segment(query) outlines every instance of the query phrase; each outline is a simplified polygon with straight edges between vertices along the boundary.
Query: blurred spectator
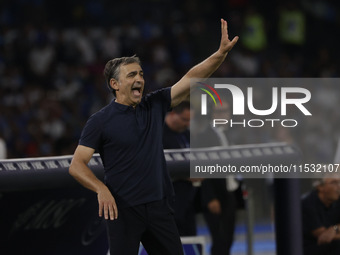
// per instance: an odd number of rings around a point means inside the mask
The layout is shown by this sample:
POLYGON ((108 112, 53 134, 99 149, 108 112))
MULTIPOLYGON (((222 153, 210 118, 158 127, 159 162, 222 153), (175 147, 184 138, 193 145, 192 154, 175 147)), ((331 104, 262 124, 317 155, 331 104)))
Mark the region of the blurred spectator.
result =
POLYGON ((47 86, 48 76, 51 76, 52 66, 55 56, 55 50, 53 44, 52 45, 47 36, 44 32, 37 32, 35 40, 32 45, 33 45, 29 53, 28 60, 30 69, 35 77, 39 80, 45 84, 42 85, 47 86))
POLYGON ((340 254, 340 196, 340 179, 335 176, 326 176, 315 183, 316 188, 302 198, 302 204, 303 237, 304 244, 304 255, 333 255, 340 254))
MULTIPOLYGON (((173 185, 175 193, 175 200, 173 205, 174 215, 180 236, 195 236, 197 232, 196 223, 196 213, 198 210, 199 204, 199 193, 198 188, 193 185, 192 180, 189 179, 189 167, 188 170, 188 178, 184 179, 173 179, 173 185)), ((190 104, 188 101, 184 101, 173 109, 172 111, 168 113, 165 119, 163 138, 163 145, 164 149, 173 149, 190 148, 190 135, 189 131, 190 119, 190 104)))
POLYGON ((265 49, 267 45, 267 36, 265 26, 265 20, 263 16, 259 13, 252 7, 250 7, 247 11, 247 12, 244 19, 244 27, 241 38, 241 42, 245 48, 251 51, 257 52, 265 49))
MULTIPOLYGON (((233 241, 236 221, 236 209, 244 206, 241 188, 239 181, 236 180, 234 176, 229 176, 226 178, 213 179, 215 178, 203 179, 201 187, 201 196, 203 216, 208 226, 212 240, 211 255, 230 254, 233 241)), ((203 147, 226 146, 230 145, 229 135, 227 136, 228 125, 223 125, 219 128, 213 128, 210 124, 210 118, 201 117, 200 112, 195 109, 197 113, 195 116, 195 126, 199 126, 201 130, 196 130, 192 136, 191 146, 195 148, 203 147)), ((210 108, 215 112, 209 117, 219 119, 230 120, 231 114, 231 110, 228 101, 223 98, 222 100, 222 104, 210 108)))
POLYGON ((296 2, 291 1, 285 4, 287 5, 281 8, 279 12, 279 25, 278 30, 280 39, 283 43, 297 45, 301 46, 305 43, 306 25, 305 15, 303 11, 297 7, 296 2))

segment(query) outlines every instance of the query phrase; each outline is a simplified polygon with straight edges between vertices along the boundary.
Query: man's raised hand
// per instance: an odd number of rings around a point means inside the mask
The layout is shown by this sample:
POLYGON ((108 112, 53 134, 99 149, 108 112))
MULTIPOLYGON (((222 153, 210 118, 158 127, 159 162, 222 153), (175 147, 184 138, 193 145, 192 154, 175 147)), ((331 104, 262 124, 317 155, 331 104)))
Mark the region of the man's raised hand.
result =
POLYGON ((221 40, 219 50, 222 54, 227 54, 234 46, 237 42, 239 38, 238 36, 235 36, 232 41, 229 40, 228 31, 228 27, 227 22, 223 19, 221 19, 221 40))

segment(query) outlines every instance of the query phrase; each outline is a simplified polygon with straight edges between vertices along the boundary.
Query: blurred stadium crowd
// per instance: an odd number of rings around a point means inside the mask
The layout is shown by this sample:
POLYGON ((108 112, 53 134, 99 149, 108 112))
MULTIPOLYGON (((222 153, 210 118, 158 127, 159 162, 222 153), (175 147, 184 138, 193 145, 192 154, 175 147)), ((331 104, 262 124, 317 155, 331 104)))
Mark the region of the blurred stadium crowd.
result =
MULTIPOLYGON (((340 32, 339 10, 340 2, 330 0, 296 1, 270 1, 232 0, 217 1, 203 0, 173 0, 121 1, 89 0, 84 1, 2 0, 0 6, 0 137, 7 145, 7 158, 65 155, 73 153, 83 126, 90 115, 112 100, 102 75, 105 62, 112 58, 136 54, 141 58, 146 79, 146 90, 150 91, 173 84, 191 67, 215 51, 218 47, 220 35, 219 18, 225 18, 229 23, 229 37, 240 36, 240 41, 213 77, 334 77, 338 77, 340 72, 338 37, 340 32)), ((288 133, 279 129, 274 133, 262 128, 245 134, 241 128, 238 143, 260 143, 274 141, 296 141, 310 162, 331 162, 334 155, 336 141, 340 134, 340 87, 315 86, 310 89, 316 102, 313 106, 313 118, 302 125, 298 132, 288 133)))

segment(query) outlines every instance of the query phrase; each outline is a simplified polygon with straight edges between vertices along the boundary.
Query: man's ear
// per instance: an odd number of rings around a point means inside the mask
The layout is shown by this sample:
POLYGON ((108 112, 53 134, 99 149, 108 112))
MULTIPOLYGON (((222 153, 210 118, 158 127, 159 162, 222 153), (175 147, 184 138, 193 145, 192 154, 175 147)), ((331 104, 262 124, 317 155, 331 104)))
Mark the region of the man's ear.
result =
POLYGON ((118 91, 119 89, 118 85, 118 81, 116 79, 112 78, 110 80, 110 86, 113 90, 118 91))

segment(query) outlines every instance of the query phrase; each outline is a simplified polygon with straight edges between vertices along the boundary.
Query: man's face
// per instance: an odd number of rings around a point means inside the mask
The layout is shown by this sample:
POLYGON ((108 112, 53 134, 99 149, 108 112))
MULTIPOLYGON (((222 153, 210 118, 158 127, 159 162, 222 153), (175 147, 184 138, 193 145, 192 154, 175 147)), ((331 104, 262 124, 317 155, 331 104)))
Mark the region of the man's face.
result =
POLYGON ((136 106, 141 100, 144 88, 144 84, 143 71, 140 65, 136 63, 131 63, 133 64, 121 65, 120 68, 119 79, 118 81, 111 79, 111 83, 113 81, 112 86, 116 91, 116 101, 121 104, 132 106, 136 106))
MULTIPOLYGON (((222 105, 218 104, 214 107, 213 118, 216 119, 225 119, 229 121, 231 118, 231 111, 229 103, 226 101, 224 99, 222 105)), ((228 129, 228 125, 220 125, 218 128, 224 131, 227 131, 228 129)))
POLYGON ((337 201, 340 197, 340 179, 338 178, 326 178, 322 186, 322 191, 325 199, 326 199, 331 202, 333 202, 337 201))
POLYGON ((214 119, 225 119, 230 120, 231 116, 231 111, 229 103, 226 101, 224 99, 222 105, 218 104, 215 106, 213 116, 214 119))
POLYGON ((189 128, 190 124, 190 111, 189 109, 185 109, 180 113, 172 113, 173 115, 173 127, 175 130, 173 131, 179 132, 183 132, 189 128))

